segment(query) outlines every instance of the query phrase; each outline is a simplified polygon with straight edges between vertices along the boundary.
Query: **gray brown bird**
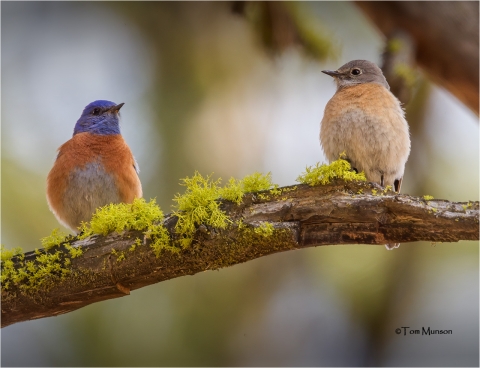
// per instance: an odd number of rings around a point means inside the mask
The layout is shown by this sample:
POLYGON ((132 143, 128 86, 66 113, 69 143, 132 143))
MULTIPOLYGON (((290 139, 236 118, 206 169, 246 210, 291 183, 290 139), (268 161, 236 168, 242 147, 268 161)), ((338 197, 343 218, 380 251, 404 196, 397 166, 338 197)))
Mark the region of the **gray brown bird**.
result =
MULTIPOLYGON (((390 91, 390 88, 380 68, 372 62, 365 60, 353 60, 334 71, 326 70, 322 72, 333 77, 337 86, 337 91, 327 104, 321 124, 320 141, 326 156, 329 161, 337 160, 342 152, 344 152, 353 169, 359 172, 363 171, 367 179, 384 187, 390 185, 396 192, 400 192, 405 167, 410 151, 410 144, 409 128, 399 101, 390 91)), ((400 244, 386 244, 387 249, 397 248, 400 244)))

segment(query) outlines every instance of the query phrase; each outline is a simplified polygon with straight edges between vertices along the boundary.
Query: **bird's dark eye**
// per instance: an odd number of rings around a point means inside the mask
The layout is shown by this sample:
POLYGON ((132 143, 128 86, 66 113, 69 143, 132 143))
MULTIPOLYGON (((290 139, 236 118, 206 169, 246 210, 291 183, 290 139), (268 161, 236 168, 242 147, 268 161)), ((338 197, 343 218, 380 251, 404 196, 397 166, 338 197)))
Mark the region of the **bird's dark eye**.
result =
POLYGON ((354 75, 359 75, 361 74, 361 70, 357 68, 355 68, 351 70, 351 74, 354 75))
POLYGON ((101 108, 96 108, 92 111, 92 115, 99 115, 101 110, 99 109, 101 108))

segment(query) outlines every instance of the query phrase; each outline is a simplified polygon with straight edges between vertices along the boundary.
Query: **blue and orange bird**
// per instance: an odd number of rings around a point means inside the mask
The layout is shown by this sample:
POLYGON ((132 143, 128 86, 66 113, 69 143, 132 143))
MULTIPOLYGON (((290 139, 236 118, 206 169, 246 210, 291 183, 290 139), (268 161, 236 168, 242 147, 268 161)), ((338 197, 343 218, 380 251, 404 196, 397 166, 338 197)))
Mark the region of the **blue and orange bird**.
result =
POLYGON ((97 100, 86 106, 75 126, 72 138, 62 145, 58 150, 58 154, 53 167, 47 176, 47 200, 50 208, 59 222, 77 234, 82 221, 86 222, 91 220, 92 216, 97 208, 111 203, 131 203, 136 198, 142 198, 142 189, 138 174, 138 165, 130 149, 120 133, 119 120, 119 110, 125 103, 117 104, 103 100, 97 100))

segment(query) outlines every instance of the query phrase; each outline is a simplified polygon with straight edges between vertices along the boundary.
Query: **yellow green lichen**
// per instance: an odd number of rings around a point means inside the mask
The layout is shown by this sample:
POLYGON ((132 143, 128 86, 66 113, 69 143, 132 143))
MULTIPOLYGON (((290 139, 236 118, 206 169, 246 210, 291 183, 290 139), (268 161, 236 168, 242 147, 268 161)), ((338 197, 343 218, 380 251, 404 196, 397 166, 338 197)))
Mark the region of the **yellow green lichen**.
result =
POLYGON ((240 204, 245 193, 249 193, 268 190, 273 187, 270 172, 266 175, 256 172, 240 180, 231 178, 225 187, 220 187, 221 179, 213 180, 210 176, 204 177, 196 171, 193 177, 183 179, 181 184, 187 188, 183 195, 177 194, 174 199, 176 203, 174 209, 174 213, 178 218, 175 228, 179 238, 180 245, 184 248, 190 245, 193 239, 194 234, 198 225, 202 224, 220 229, 224 229, 232 222, 224 211, 220 209, 220 204, 219 199, 229 200, 235 203, 240 204))
POLYGON ((247 176, 241 180, 242 186, 245 193, 253 193, 257 192, 271 189, 274 185, 271 179, 271 174, 270 172, 265 175, 258 172, 252 174, 247 176))
POLYGON ((399 63, 394 66, 394 71, 393 69, 394 74, 400 78, 405 82, 406 86, 410 88, 414 86, 417 78, 414 70, 412 67, 405 63, 399 63))
POLYGON ((344 159, 346 155, 342 154, 338 160, 334 161, 329 165, 317 163, 314 167, 307 167, 305 172, 300 175, 297 179, 297 181, 303 184, 307 184, 311 186, 328 184, 334 179, 342 179, 345 181, 366 181, 366 178, 363 172, 359 173, 353 171, 349 162, 344 159))
POLYGON ((7 290, 12 282, 18 282, 20 277, 22 280, 24 276, 22 270, 22 275, 19 275, 18 271, 15 269, 14 264, 12 258, 20 256, 24 257, 22 249, 18 247, 11 249, 7 249, 2 245, 0 245, 0 249, 2 266, 2 271, 0 277, 1 287, 7 290))
POLYGON ((123 261, 125 258, 125 254, 122 252, 117 258, 117 262, 123 261))
MULTIPOLYGON (((226 186, 222 188, 218 188, 220 198, 231 201, 235 203, 240 204, 245 193, 254 193, 271 189, 273 187, 272 191, 279 187, 278 185, 274 185, 271 180, 271 174, 269 171, 266 175, 256 172, 239 180, 232 178, 230 178, 226 186)), ((264 195, 261 195, 266 199, 269 198, 264 195)), ((221 180, 216 183, 219 184, 221 180)))
POLYGON ((38 287, 46 283, 49 279, 58 277, 63 278, 70 273, 70 269, 66 268, 62 258, 62 252, 58 250, 53 253, 42 253, 36 256, 35 261, 26 261, 26 269, 28 272, 24 273, 28 280, 27 285, 30 287, 38 287))
MULTIPOLYGON (((219 181, 214 182, 196 173, 192 179, 188 178, 183 181, 188 193, 176 197, 177 207, 176 213, 179 218, 176 230, 180 235, 180 245, 187 246, 191 241, 196 225, 203 224, 222 229, 232 222, 225 213, 220 210, 218 199, 224 198, 240 204, 245 193, 272 189, 271 174, 264 175, 255 173, 240 180, 230 179, 229 183, 223 188, 218 185, 219 181)), ((97 209, 90 222, 81 224, 79 239, 83 239, 96 234, 105 235, 112 232, 120 233, 129 230, 144 230, 145 239, 151 239, 150 245, 157 257, 164 249, 177 254, 181 250, 171 243, 168 231, 161 223, 163 219, 163 213, 153 200, 147 203, 144 199, 135 199, 133 203, 110 204, 97 209)), ((2 287, 7 288, 13 283, 25 281, 22 287, 39 286, 51 276, 58 276, 63 277, 70 272, 71 260, 82 255, 84 249, 80 247, 75 247, 66 241, 72 238, 55 229, 50 235, 42 239, 41 243, 44 249, 35 251, 37 257, 24 263, 23 259, 24 255, 20 249, 12 250, 7 250, 2 247, 2 287), (53 248, 62 244, 68 253, 58 250, 53 253, 53 248), (11 259, 15 256, 15 262, 11 259)), ((133 251, 143 243, 138 237, 128 250, 133 251)), ((117 257, 117 261, 125 260, 125 253, 120 253, 117 257)))
POLYGON ((81 229, 81 234, 78 238, 85 238, 95 234, 106 235, 112 232, 120 233, 129 230, 143 230, 154 222, 163 220, 163 213, 154 198, 148 203, 142 198, 137 198, 131 203, 109 204, 105 206, 98 208, 89 223, 82 223, 81 229))
MULTIPOLYGON (((2 247, 1 281, 3 289, 7 290, 14 284, 19 284, 21 290, 31 290, 40 287, 47 287, 51 279, 56 278, 64 279, 70 273, 71 259, 81 256, 85 248, 72 246, 67 240, 73 237, 61 233, 58 229, 54 229, 50 235, 41 239, 42 249, 36 249, 34 258, 25 262, 23 253, 21 249, 6 250, 2 247), (63 245, 67 252, 60 249, 54 251, 54 247, 63 245)), ((80 238, 85 238, 94 234, 100 234, 105 235, 112 231, 137 230, 147 229, 147 236, 152 239, 152 247, 156 250, 164 243, 169 244, 168 232, 163 226, 155 223, 163 220, 163 213, 153 200, 148 203, 143 199, 135 199, 132 204, 124 204, 108 205, 98 209, 92 218, 91 222, 82 224, 80 238)), ((122 251, 117 257, 117 261, 125 260, 125 255, 122 251)), ((136 245, 142 244, 137 242, 136 245)), ((154 252, 159 255, 158 251, 154 252)))
MULTIPOLYGON (((133 230, 145 230, 145 236, 153 241, 150 244, 158 258, 162 249, 167 249, 171 251, 176 251, 174 247, 170 247, 170 238, 167 229, 161 223, 164 217, 163 213, 154 198, 148 202, 142 198, 137 198, 130 204, 124 203, 107 205, 98 209, 89 223, 83 223, 81 227, 81 234, 78 238, 85 238, 94 234, 105 235, 112 232, 120 233, 124 231, 133 230)), ((129 250, 134 251, 136 247, 142 244, 141 240, 137 238, 129 250)))
POLYGON ((267 222, 262 222, 261 225, 255 228, 254 229, 255 234, 262 235, 260 236, 267 237, 272 236, 274 231, 274 226, 271 224, 267 222))
POLYGON ((152 224, 148 227, 146 233, 145 231, 145 236, 150 239, 152 239, 150 246, 153 250, 156 256, 159 257, 162 251, 165 250, 169 251, 173 253, 177 253, 181 250, 177 247, 171 245, 170 238, 168 231, 164 226, 152 224))
POLYGON ((74 247, 69 244, 70 243, 65 243, 64 245, 67 250, 69 251, 71 258, 75 258, 81 256, 83 253, 83 249, 80 247, 74 247))
POLYGON ((140 238, 136 238, 134 242, 129 249, 129 251, 135 251, 136 248, 142 245, 142 242, 140 238))
POLYGON ((24 257, 23 251, 22 248, 18 247, 11 249, 6 249, 4 245, 0 245, 0 258, 2 262, 5 262, 12 259, 14 257, 24 257))
POLYGON ((283 193, 282 189, 280 189, 278 184, 275 184, 273 188, 269 190, 269 192, 270 194, 275 196, 276 195, 281 195, 283 193))
POLYGON ((387 51, 388 51, 394 54, 399 52, 404 46, 403 41, 399 38, 392 38, 388 40, 386 47, 387 51))
POLYGON ((240 180, 236 180, 234 177, 230 178, 226 186, 220 190, 220 194, 219 194, 223 199, 231 201, 237 204, 240 204, 245 193, 245 189, 240 180))
POLYGON ((50 235, 45 237, 41 239, 41 243, 43 247, 47 250, 59 245, 65 241, 66 239, 70 237, 66 234, 62 232, 57 228, 58 229, 54 229, 50 235))
POLYGON ((281 4, 285 7, 291 17, 293 23, 302 45, 308 55, 318 60, 322 61, 331 58, 336 58, 339 54, 339 47, 332 42, 332 37, 314 17, 312 17, 308 10, 296 3, 282 2, 281 4))
POLYGON ((41 250, 35 249, 36 256, 34 260, 25 261, 25 256, 19 248, 11 250, 7 250, 2 247, 2 263, 1 268, 2 270, 0 278, 2 289, 7 290, 13 285, 20 284, 20 290, 34 289, 47 285, 51 279, 56 278, 64 279, 68 275, 70 271, 66 266, 70 264, 70 260, 66 261, 63 257, 63 253, 58 250, 54 252, 43 249, 41 250))
POLYGON ((224 230, 231 221, 228 217, 225 212, 220 209, 220 203, 217 201, 220 195, 220 191, 219 184, 221 179, 214 181, 209 175, 205 178, 196 171, 193 177, 182 179, 182 185, 186 187, 186 191, 183 195, 177 194, 174 199, 176 205, 173 213, 179 218, 175 227, 176 231, 180 236, 179 242, 182 247, 188 247, 191 243, 197 226, 203 224, 224 230))
MULTIPOLYGON (((327 32, 314 16, 306 9, 301 4, 293 2, 283 2, 278 5, 278 10, 282 15, 282 19, 286 18, 289 25, 289 30, 293 32, 297 43, 301 45, 306 55, 321 61, 330 58, 337 57, 340 52, 338 47, 332 41, 332 35, 327 32)), ((272 31, 270 12, 265 2, 250 1, 245 3, 243 12, 247 20, 253 24, 254 29, 263 43, 265 48, 271 51, 277 51, 284 48, 273 41, 275 37, 272 31)))
POLYGON ((117 252, 117 250, 113 248, 112 247, 111 254, 114 255, 116 258, 116 262, 119 262, 124 260, 125 258, 125 253, 123 251, 117 252))
POLYGON ((376 189, 372 189, 371 191, 372 195, 377 195, 377 190, 376 189))
POLYGON ((237 228, 241 230, 242 229, 246 228, 247 227, 245 223, 244 224, 243 219, 241 219, 237 221, 236 224, 237 228))
MULTIPOLYGON (((277 196, 293 191, 297 190, 297 186, 288 187, 282 188, 280 188, 278 184, 274 184, 272 189, 270 189, 268 193, 273 196, 277 196)), ((283 197, 282 200, 286 199, 286 197, 283 197)), ((271 197, 266 197, 269 198, 271 197)))
POLYGON ((467 209, 471 209, 473 207, 473 203, 472 203, 469 201, 466 205, 462 205, 462 207, 464 210, 465 212, 467 209))
POLYGON ((389 190, 390 191, 392 190, 392 186, 391 185, 387 185, 382 192, 382 194, 387 194, 389 190))
MULTIPOLYGON (((42 287, 46 287, 51 280, 55 278, 64 279, 70 272, 68 267, 71 263, 69 258, 65 258, 64 253, 59 249, 53 252, 53 248, 59 246, 71 237, 61 232, 55 228, 50 235, 41 239, 42 249, 34 249, 35 257, 31 260, 25 261, 25 255, 20 247, 11 250, 7 250, 2 246, 1 282, 3 290, 7 290, 13 285, 20 284, 20 290, 35 289, 42 287)), ((80 252, 72 248, 70 252, 73 258, 80 252)))
POLYGON ((281 188, 281 192, 284 193, 285 193, 297 190, 297 186, 296 185, 294 186, 289 187, 281 188))
POLYGON ((228 233, 224 234, 220 234, 218 239, 212 246, 215 257, 209 260, 209 269, 217 269, 248 260, 251 257, 257 258, 270 253, 275 250, 282 250, 294 248, 295 241, 291 231, 287 229, 279 229, 271 227, 272 232, 269 231, 270 226, 260 225, 263 229, 255 231, 258 228, 244 223, 240 220, 236 222, 237 230, 234 240, 228 233))
MULTIPOLYGON (((227 185, 222 188, 218 185, 220 181, 212 181, 209 177, 204 178, 197 172, 194 177, 184 179, 183 183, 187 188, 185 195, 176 195, 178 221, 176 230, 180 237, 180 245, 185 246, 191 242, 195 228, 199 223, 222 229, 232 222, 225 213, 219 207, 219 198, 229 199, 239 203, 246 192, 254 192, 273 188, 270 174, 266 175, 255 173, 241 180, 231 179, 227 185)), ((161 224, 163 220, 163 213, 153 200, 148 203, 143 199, 136 199, 130 204, 110 204, 97 209, 90 222, 81 224, 79 239, 83 239, 96 234, 106 235, 112 232, 120 233, 129 230, 144 230, 145 239, 151 239, 150 246, 158 258, 164 249, 177 254, 181 249, 171 242, 168 230, 161 224)), ((28 279, 24 286, 39 286, 43 281, 48 279, 47 275, 54 275, 63 277, 68 274, 72 259, 80 256, 84 252, 82 248, 72 246, 66 241, 70 238, 56 229, 51 234, 41 240, 44 250, 36 250, 36 258, 25 263, 20 262, 20 251, 2 251, 2 286, 8 288, 12 282, 17 282, 28 279), (52 248, 63 243, 69 254, 59 251, 53 252, 52 248), (10 259, 16 255, 15 263, 10 259)), ((143 243, 138 237, 128 251, 133 251, 143 243)), ((117 253, 113 249, 112 254, 116 255, 118 262, 126 258, 125 252, 117 253)))
POLYGON ((425 195, 424 194, 423 199, 427 201, 434 199, 434 197, 430 195, 425 195))

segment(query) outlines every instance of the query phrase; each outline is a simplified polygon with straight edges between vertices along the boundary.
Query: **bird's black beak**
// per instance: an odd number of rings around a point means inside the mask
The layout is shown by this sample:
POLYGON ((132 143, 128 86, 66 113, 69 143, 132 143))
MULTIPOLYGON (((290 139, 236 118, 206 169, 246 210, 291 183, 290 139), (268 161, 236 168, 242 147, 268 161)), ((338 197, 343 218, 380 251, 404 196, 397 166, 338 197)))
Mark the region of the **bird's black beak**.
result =
POLYGON ((323 70, 322 73, 324 73, 330 76, 335 77, 339 76, 341 73, 337 71, 327 70, 323 70))
POLYGON ((114 112, 118 112, 124 104, 125 103, 121 103, 119 104, 114 106, 109 109, 109 111, 114 112))

